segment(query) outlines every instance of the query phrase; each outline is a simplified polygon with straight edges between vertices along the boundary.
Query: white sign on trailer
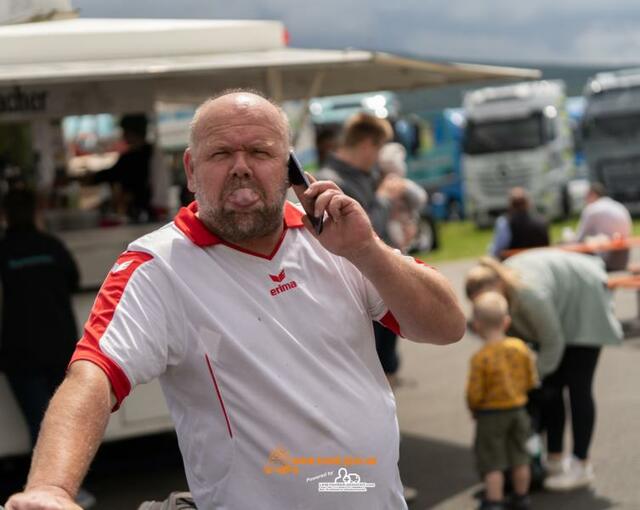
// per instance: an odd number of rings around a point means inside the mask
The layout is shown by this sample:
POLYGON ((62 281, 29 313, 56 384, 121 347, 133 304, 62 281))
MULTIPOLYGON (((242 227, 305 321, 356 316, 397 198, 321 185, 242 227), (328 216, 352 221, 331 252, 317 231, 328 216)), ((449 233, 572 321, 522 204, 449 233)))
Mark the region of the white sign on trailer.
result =
POLYGON ((153 86, 142 82, 130 82, 124 83, 115 81, 113 82, 96 82, 89 85, 85 83, 48 84, 40 85, 18 85, 7 87, 0 87, 0 122, 22 121, 47 118, 54 119, 74 114, 94 114, 108 112, 117 114, 130 112, 153 111, 154 107, 153 94, 153 86))

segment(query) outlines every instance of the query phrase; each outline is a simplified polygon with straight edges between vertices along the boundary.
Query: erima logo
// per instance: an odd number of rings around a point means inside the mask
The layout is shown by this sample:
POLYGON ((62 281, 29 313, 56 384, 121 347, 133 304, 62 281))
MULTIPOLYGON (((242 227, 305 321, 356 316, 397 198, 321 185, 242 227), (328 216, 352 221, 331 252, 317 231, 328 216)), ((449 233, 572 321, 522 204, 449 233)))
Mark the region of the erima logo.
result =
POLYGON ((269 274, 269 276, 273 282, 279 283, 285 280, 285 273, 284 269, 277 275, 273 275, 269 274))
POLYGON ((121 264, 115 263, 111 270, 111 273, 116 273, 122 271, 128 267, 130 266, 133 261, 129 260, 122 263, 121 264))
POLYGON ((269 274, 270 279, 274 282, 280 284, 276 287, 271 289, 270 292, 271 296, 275 296, 282 293, 296 288, 297 284, 295 281, 285 282, 284 281, 286 277, 284 268, 278 275, 269 274))

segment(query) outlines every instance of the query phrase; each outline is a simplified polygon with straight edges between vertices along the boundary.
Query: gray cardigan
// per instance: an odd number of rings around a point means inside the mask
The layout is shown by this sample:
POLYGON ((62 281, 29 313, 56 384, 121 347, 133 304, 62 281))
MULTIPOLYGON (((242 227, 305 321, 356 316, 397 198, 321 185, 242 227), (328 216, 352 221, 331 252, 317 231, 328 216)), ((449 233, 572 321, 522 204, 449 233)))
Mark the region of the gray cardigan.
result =
POLYGON ((622 339, 622 328, 614 313, 610 292, 607 288, 607 276, 600 258, 553 249, 534 249, 514 256, 505 261, 505 265, 516 271, 522 286, 516 289, 511 309, 512 321, 511 333, 538 345, 538 368, 541 378, 553 372, 559 364, 566 345, 601 346, 620 343, 622 339))

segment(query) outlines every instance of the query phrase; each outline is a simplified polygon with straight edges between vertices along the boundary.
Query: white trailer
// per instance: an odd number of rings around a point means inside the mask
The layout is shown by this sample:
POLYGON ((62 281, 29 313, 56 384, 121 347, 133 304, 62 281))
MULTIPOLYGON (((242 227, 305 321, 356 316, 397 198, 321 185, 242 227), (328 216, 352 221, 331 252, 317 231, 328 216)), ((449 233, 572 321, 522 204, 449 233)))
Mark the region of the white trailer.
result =
POLYGON ((534 205, 549 218, 560 217, 570 211, 568 184, 575 173, 573 150, 573 140, 565 104, 564 84, 559 81, 535 81, 499 87, 487 87, 469 92, 465 95, 463 104, 466 120, 463 148, 463 164, 466 211, 479 226, 488 226, 507 209, 509 190, 517 185, 530 191, 534 205))

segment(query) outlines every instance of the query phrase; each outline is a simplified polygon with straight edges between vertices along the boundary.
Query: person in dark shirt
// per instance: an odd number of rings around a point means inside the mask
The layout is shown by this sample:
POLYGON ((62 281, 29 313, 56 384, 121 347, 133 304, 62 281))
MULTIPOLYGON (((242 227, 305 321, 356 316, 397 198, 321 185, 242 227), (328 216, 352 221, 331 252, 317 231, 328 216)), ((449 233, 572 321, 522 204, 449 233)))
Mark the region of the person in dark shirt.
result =
POLYGON ((541 216, 532 210, 529 196, 525 189, 520 187, 510 189, 509 198, 509 208, 506 214, 499 217, 496 222, 493 241, 489 251, 496 258, 503 260, 503 250, 548 246, 550 243, 548 222, 541 216))
POLYGON ((0 339, 0 368, 6 375, 11 389, 28 423, 32 444, 36 441, 42 417, 55 388, 61 383, 78 338, 78 334, 71 301, 71 294, 78 289, 79 273, 71 254, 59 240, 38 230, 35 221, 35 195, 26 189, 15 189, 8 192, 4 201, 3 210, 7 227, 5 236, 0 242, 0 281, 2 288, 2 329, 0 339))
POLYGON ((105 182, 119 186, 122 205, 128 217, 135 222, 152 220, 154 216, 151 204, 151 187, 150 183, 151 165, 153 153, 153 146, 146 141, 147 129, 147 120, 145 115, 124 115, 120 123, 123 134, 123 138, 128 147, 126 152, 122 153, 113 167, 97 173, 90 180, 94 184, 105 182))
MULTIPOLYGON (((345 122, 341 135, 340 143, 335 153, 331 153, 325 160, 324 166, 315 174, 318 180, 330 180, 336 183, 345 194, 355 199, 367 213, 377 235, 390 245, 391 243, 388 233, 388 228, 392 202, 378 193, 378 181, 377 166, 380 149, 392 139, 393 131, 389 122, 367 113, 362 112, 353 115, 345 122)), ((375 321, 373 322, 377 350, 385 373, 392 385, 399 366, 399 361, 396 350, 396 334, 375 321)))

